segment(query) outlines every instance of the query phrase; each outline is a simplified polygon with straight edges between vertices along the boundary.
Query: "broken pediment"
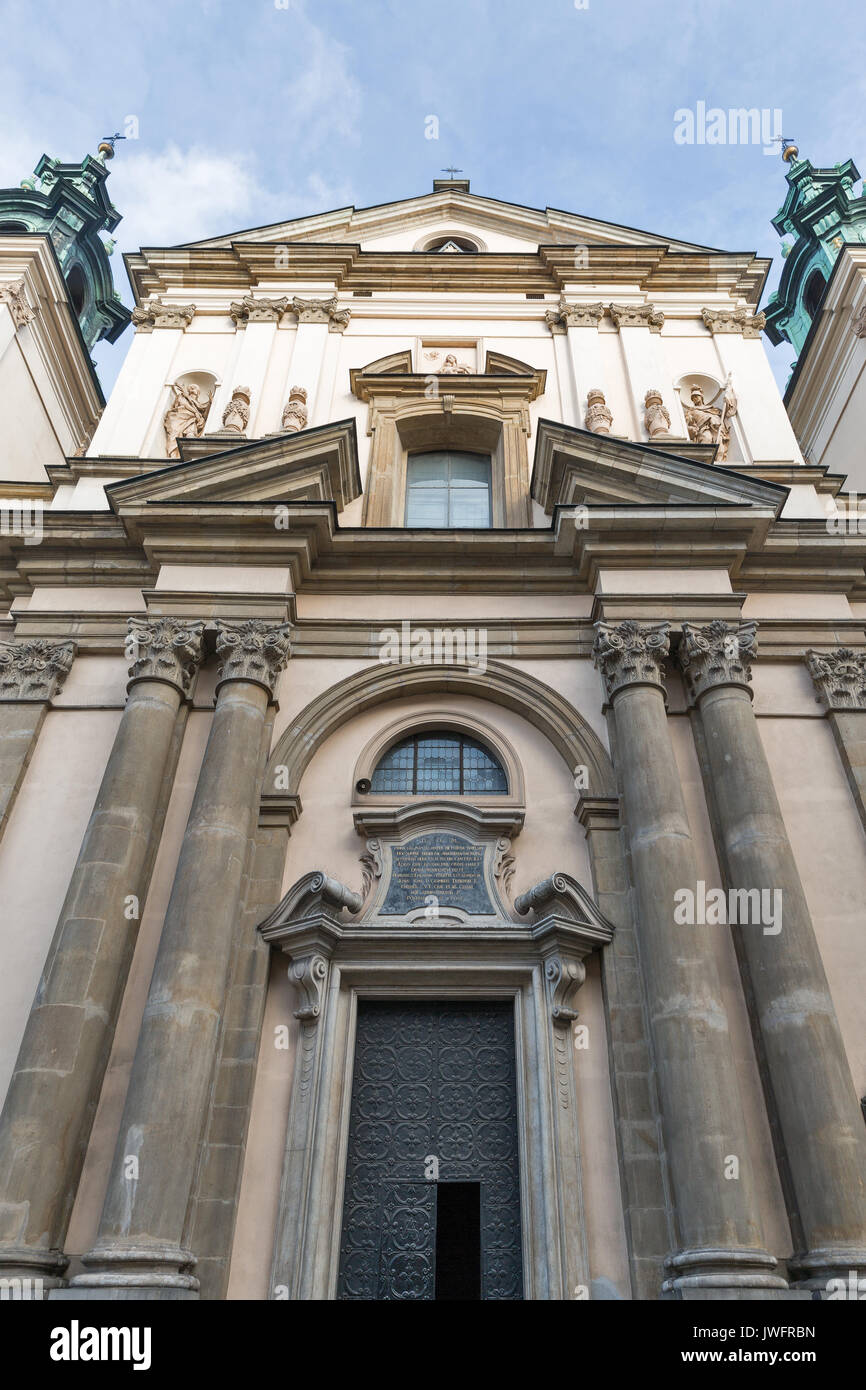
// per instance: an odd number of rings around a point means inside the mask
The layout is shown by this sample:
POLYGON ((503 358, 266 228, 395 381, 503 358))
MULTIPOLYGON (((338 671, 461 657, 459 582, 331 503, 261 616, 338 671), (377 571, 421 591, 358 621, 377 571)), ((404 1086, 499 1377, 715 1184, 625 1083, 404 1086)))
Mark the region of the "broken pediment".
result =
POLYGON ((226 448, 223 440, 215 453, 207 440, 182 441, 183 452, 192 454, 179 464, 114 483, 107 491, 115 507, 153 503, 249 503, 309 501, 333 501, 340 512, 361 492, 355 421, 350 420, 293 433, 286 433, 226 448))
POLYGON ((778 516, 788 493, 784 487, 739 473, 728 467, 718 467, 698 456, 695 447, 670 441, 668 453, 657 445, 637 444, 543 419, 538 425, 530 495, 551 515, 556 506, 581 504, 589 506, 682 505, 720 507, 729 506, 768 508, 778 516))

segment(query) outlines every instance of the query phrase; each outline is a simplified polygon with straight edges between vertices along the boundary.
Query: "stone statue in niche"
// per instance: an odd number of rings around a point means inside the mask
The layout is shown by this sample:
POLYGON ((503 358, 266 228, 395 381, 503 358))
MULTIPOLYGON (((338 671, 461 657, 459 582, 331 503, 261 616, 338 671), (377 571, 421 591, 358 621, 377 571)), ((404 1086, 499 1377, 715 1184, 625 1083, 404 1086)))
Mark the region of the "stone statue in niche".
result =
POLYGON ((290 388, 289 399, 283 410, 281 420, 283 432, 299 432, 306 428, 308 420, 307 395, 306 389, 302 386, 295 385, 290 388))
POLYGON ((471 368, 464 363, 459 362, 454 353, 448 353, 445 358, 443 365, 438 369, 438 374, 472 374, 471 368))
POLYGON ((223 412, 222 421, 225 430, 240 433, 245 431, 249 421, 251 392, 249 387, 241 386, 233 389, 232 398, 223 412))
POLYGON ((670 436, 671 422, 669 413, 664 405, 661 393, 655 388, 650 388, 646 393, 644 402, 645 408, 644 423, 651 440, 661 437, 666 437, 670 436))
POLYGON ((612 414, 606 403, 604 394, 599 388, 593 388, 587 392, 587 407, 585 415, 585 426, 588 431, 600 434, 610 434, 612 424, 612 414))
POLYGON ((182 437, 200 437, 203 432, 212 398, 208 397, 202 399, 199 387, 195 383, 185 384, 178 382, 171 385, 173 400, 164 418, 166 457, 178 459, 180 455, 177 440, 182 437))
POLYGON ((714 399, 721 400, 721 405, 705 403, 702 387, 695 383, 691 388, 690 395, 691 405, 685 407, 685 417, 690 440, 697 444, 719 445, 717 461, 724 461, 727 457, 731 431, 728 421, 737 412, 737 400, 729 381, 725 389, 714 399))

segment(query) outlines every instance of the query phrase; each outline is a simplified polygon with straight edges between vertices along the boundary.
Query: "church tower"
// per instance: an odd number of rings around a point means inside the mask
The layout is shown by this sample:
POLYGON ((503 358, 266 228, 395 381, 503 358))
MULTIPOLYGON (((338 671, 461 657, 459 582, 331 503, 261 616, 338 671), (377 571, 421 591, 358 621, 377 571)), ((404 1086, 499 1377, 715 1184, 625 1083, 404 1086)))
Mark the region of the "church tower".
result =
POLYGON ((131 316, 115 291, 109 260, 114 243, 101 240, 100 231, 112 232, 122 220, 107 194, 108 161, 113 155, 114 136, 100 142, 98 156, 86 155, 80 164, 64 163, 43 153, 31 177, 24 179, 18 188, 0 189, 0 234, 46 234, 52 242, 67 289, 69 301, 88 351, 103 337, 114 343, 127 325, 131 316))
POLYGON ((843 243, 866 243, 866 194, 855 195, 854 186, 861 177, 851 158, 830 168, 815 168, 808 159, 800 159, 798 147, 792 140, 783 140, 782 158, 789 166, 786 178, 789 188, 783 205, 772 221, 779 236, 793 236, 793 242, 782 242, 782 252, 785 263, 778 289, 770 298, 766 307, 766 332, 774 346, 788 340, 800 354, 807 337, 834 265, 843 243))

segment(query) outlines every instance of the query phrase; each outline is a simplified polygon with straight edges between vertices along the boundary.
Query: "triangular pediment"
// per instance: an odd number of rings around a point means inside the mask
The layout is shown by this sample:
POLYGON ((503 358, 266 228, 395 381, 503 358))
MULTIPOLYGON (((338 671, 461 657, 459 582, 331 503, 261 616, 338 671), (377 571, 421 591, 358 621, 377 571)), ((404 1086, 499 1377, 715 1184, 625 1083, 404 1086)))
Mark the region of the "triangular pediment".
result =
POLYGON ((787 488, 712 463, 714 448, 695 446, 687 441, 669 440, 663 445, 637 444, 609 436, 604 436, 544 419, 538 424, 532 479, 532 496, 550 516, 556 506, 570 505, 635 507, 683 505, 715 507, 746 506, 769 508, 778 516, 787 496, 787 488))
POLYGON ((311 501, 333 501, 339 513, 361 492, 355 421, 347 420, 338 423, 225 447, 225 440, 202 439, 181 441, 194 455, 178 464, 116 483, 106 490, 114 506, 121 507, 146 503, 167 504, 257 503, 311 501))

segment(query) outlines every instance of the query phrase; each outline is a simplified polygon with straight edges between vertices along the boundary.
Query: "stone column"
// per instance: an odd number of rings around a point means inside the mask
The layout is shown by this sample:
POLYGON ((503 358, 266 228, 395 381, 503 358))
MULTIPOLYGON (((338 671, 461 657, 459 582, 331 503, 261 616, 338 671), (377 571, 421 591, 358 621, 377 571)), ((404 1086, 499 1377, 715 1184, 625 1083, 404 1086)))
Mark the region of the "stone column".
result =
POLYGON ((826 706, 828 719, 864 829, 866 829, 866 650, 841 647, 829 652, 808 651, 806 655, 808 666, 818 692, 818 697, 826 706))
POLYGON ((167 773, 171 769, 179 707, 191 684, 201 652, 201 623, 130 619, 133 664, 127 702, 77 860, 20 1049, 0 1123, 0 1270, 18 1275, 35 1273, 54 1280, 66 1266, 62 1247, 110 1051, 116 1019, 134 949, 167 773))
POLYGON ((190 1272, 196 1259, 183 1245, 218 1044, 248 848, 255 831, 265 754, 263 732, 275 683, 289 656, 289 626, 252 620, 217 624, 217 653, 221 664, 214 718, 180 854, 141 1027, 96 1245, 83 1259, 90 1272, 77 1277, 64 1295, 76 1298, 195 1298, 199 1283, 190 1272))
POLYGON ((830 1277, 846 1279, 851 1269, 866 1275, 866 1134, 812 922, 752 706, 750 659, 757 653, 756 623, 729 625, 719 619, 703 628, 684 623, 680 657, 691 699, 697 707, 703 739, 708 792, 714 806, 719 853, 728 891, 728 920, 737 916, 738 945, 753 999, 754 1019, 765 1060, 765 1077, 782 1140, 804 1246, 790 1263, 809 1287, 823 1288, 830 1277))
POLYGON ((776 1260, 765 1251, 734 1058, 719 980, 707 928, 675 922, 676 895, 683 889, 697 890, 696 862, 666 715, 662 670, 669 648, 668 623, 644 627, 628 620, 618 625, 598 622, 594 655, 603 675, 615 720, 615 765, 620 780, 636 898, 640 964, 643 975, 679 1246, 666 1262, 671 1276, 664 1291, 683 1297, 761 1297, 787 1285, 774 1271, 776 1260), (727 1178, 732 1156, 739 1161, 739 1178, 727 1178))
POLYGON ((4 834, 13 805, 34 749, 49 704, 61 688, 74 658, 75 648, 72 642, 57 644, 37 640, 20 643, 0 643, 0 840, 4 834))

